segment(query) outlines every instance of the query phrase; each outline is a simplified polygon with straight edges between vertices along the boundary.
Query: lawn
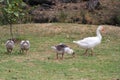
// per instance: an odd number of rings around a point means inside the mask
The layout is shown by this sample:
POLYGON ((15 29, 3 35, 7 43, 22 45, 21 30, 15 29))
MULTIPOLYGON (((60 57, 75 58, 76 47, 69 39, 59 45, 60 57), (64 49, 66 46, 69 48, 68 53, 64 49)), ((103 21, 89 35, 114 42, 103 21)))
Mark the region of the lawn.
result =
POLYGON ((15 47, 11 55, 6 53, 5 44, 6 40, 10 38, 9 31, 9 26, 0 26, 0 80, 120 80, 120 27, 107 25, 104 25, 105 29, 105 30, 102 34, 103 38, 101 44, 94 48, 95 55, 93 56, 83 56, 82 54, 84 53, 84 49, 82 49, 72 42, 72 41, 82 39, 85 37, 94 36, 96 35, 96 29, 98 25, 84 25, 78 24, 58 23, 49 23, 45 24, 24 24, 14 25, 13 28, 14 36, 17 40, 16 44, 15 42, 15 47), (73 58, 71 55, 65 54, 63 60, 60 59, 56 60, 56 53, 50 47, 58 44, 63 43, 70 46, 75 51, 76 55, 77 56, 73 58), (20 54, 19 52, 19 48, 20 40, 23 40, 21 39, 26 39, 30 40, 31 46, 30 50, 29 50, 28 54, 20 54))

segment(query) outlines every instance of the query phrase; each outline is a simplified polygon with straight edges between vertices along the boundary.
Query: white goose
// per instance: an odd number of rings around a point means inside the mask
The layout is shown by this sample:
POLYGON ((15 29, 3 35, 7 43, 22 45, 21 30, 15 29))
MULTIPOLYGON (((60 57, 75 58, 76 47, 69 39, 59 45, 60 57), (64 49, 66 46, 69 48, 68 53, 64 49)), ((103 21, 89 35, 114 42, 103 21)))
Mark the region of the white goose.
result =
POLYGON ((75 41, 72 42, 76 44, 77 44, 82 48, 86 49, 85 53, 84 54, 86 55, 88 50, 90 49, 91 51, 91 55, 93 55, 93 48, 99 44, 101 43, 102 37, 100 31, 104 31, 104 30, 103 26, 98 26, 97 30, 96 31, 97 36, 93 37, 88 37, 81 40, 75 41))

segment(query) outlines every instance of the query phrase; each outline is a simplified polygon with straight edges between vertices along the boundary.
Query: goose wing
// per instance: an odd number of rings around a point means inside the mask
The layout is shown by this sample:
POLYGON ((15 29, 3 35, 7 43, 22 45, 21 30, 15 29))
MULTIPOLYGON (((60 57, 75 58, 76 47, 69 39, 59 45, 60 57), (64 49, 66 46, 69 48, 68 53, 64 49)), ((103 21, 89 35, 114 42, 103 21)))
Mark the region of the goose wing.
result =
POLYGON ((86 44, 98 41, 98 38, 96 37, 89 37, 85 38, 79 41, 81 43, 88 43, 86 44))

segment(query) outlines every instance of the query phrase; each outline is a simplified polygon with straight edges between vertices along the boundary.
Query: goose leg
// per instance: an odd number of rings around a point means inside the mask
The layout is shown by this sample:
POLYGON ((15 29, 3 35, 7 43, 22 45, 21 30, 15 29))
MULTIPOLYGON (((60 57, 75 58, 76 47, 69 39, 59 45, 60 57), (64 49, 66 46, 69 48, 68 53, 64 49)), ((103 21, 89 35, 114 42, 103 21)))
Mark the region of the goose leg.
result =
POLYGON ((75 57, 75 52, 73 52, 72 56, 75 57))
POLYGON ((27 51, 26 49, 26 53, 27 55, 27 51))
POLYGON ((62 53, 62 58, 63 60, 64 53, 62 53))
POLYGON ((91 55, 93 56, 94 55, 93 48, 91 50, 91 55))
POLYGON ((56 55, 56 56, 58 60, 58 52, 56 55))
POLYGON ((85 53, 82 55, 87 55, 88 49, 86 49, 85 53))
POLYGON ((13 49, 7 49, 7 52, 11 54, 12 50, 13 49))
POLYGON ((9 53, 9 49, 7 49, 7 53, 9 53))
POLYGON ((12 49, 10 49, 10 55, 12 53, 12 49))

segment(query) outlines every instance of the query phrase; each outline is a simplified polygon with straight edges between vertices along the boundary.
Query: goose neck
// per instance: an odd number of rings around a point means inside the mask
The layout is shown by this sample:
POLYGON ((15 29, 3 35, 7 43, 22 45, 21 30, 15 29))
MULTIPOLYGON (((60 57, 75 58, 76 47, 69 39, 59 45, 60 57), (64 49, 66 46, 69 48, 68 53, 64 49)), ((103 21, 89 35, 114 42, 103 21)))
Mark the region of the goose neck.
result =
POLYGON ((99 29, 98 28, 96 32, 97 36, 98 37, 100 38, 101 41, 102 37, 99 29))

